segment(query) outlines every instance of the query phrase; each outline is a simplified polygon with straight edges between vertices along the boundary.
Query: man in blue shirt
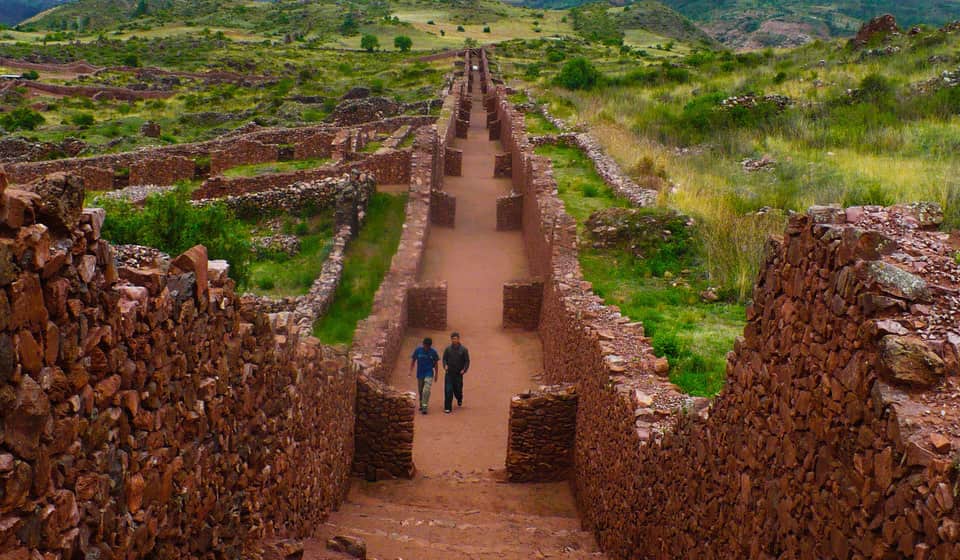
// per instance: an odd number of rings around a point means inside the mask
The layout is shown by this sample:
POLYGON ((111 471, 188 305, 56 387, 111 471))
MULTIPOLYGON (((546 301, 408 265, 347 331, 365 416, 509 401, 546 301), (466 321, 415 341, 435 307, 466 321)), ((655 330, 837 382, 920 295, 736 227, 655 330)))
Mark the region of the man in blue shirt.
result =
POLYGON ((411 362, 410 371, 412 375, 415 365, 418 384, 418 390, 420 401, 420 409, 422 414, 427 414, 427 408, 432 384, 438 375, 438 364, 440 359, 438 353, 432 347, 432 339, 428 337, 423 339, 422 345, 416 348, 411 357, 411 362))

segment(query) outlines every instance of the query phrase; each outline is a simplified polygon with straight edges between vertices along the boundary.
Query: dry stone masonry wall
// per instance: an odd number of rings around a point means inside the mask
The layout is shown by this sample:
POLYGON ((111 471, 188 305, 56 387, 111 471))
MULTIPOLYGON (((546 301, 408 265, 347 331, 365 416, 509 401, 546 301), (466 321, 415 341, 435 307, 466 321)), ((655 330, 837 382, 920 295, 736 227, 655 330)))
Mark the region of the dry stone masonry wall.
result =
POLYGON ((16 558, 128 558, 155 557, 238 558, 255 542, 270 535, 307 536, 344 497, 352 458, 356 377, 343 356, 311 339, 276 333, 265 314, 243 314, 223 263, 207 263, 205 250, 199 246, 173 260, 170 270, 116 267, 113 249, 98 235, 105 216, 101 210, 80 211, 83 191, 76 180, 55 176, 20 192, 0 184, 0 482, 0 556, 16 558))
POLYGON ((538 390, 519 394, 511 399, 506 467, 508 478, 511 482, 536 482, 565 480, 569 478, 573 468, 573 449, 576 429, 577 401, 576 389, 573 384, 544 386, 538 390))
POLYGON ((712 403, 682 395, 657 374, 666 372, 663 361, 654 357, 640 327, 600 300, 582 278, 577 259, 575 222, 562 210, 548 160, 534 156, 520 115, 514 112, 501 87, 494 94, 505 149, 511 154, 515 190, 524 194, 523 224, 532 270, 545 279, 540 325, 546 382, 576 384, 578 404, 572 481, 582 516, 611 558, 671 558, 680 555, 702 558, 956 558, 960 553, 960 516, 955 501, 957 451, 960 440, 957 394, 960 271, 949 236, 935 231, 938 209, 922 205, 889 208, 820 208, 793 219, 782 239, 772 241, 748 314, 748 325, 728 359, 728 385, 712 403))

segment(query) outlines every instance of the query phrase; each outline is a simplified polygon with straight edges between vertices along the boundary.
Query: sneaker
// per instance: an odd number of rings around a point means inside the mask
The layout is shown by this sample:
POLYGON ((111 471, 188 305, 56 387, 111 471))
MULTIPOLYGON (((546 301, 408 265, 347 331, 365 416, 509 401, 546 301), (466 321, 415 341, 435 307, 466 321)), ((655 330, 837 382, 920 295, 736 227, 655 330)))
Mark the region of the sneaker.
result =
POLYGON ((463 405, 463 404, 462 400, 458 400, 457 405, 458 403, 458 407, 462 407, 463 405))
POLYGON ((421 409, 421 413, 424 415, 428 414, 427 413, 427 409, 421 409))
POLYGON ((444 413, 448 414, 452 412, 452 410, 450 409, 444 409, 444 413))

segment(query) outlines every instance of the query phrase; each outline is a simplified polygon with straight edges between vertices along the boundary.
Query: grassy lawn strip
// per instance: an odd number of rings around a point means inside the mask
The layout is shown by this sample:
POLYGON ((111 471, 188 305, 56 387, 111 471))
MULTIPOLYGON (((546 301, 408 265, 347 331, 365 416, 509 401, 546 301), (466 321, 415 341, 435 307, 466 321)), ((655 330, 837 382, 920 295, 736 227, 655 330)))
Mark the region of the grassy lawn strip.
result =
MULTIPOLYGON (((712 396, 722 388, 725 380, 725 356, 744 327, 744 307, 738 304, 702 302, 698 294, 708 286, 699 258, 677 256, 665 243, 659 254, 650 258, 638 258, 624 249, 599 249, 581 247, 580 260, 585 279, 591 282, 594 290, 606 303, 619 306, 623 314, 644 324, 646 335, 651 337, 656 355, 668 357, 671 367, 671 381, 687 393, 700 396, 712 396)), ((615 196, 596 173, 590 160, 579 149, 560 146, 541 146, 536 153, 552 158, 559 193, 568 213, 576 219, 583 235, 583 225, 592 213, 603 208, 628 206, 627 202, 615 196)))
POLYGON ((558 187, 559 194, 565 205, 566 210, 577 222, 582 232, 583 225, 592 213, 603 208, 616 207, 629 207, 629 202, 616 196, 596 172, 590 159, 580 149, 559 145, 545 145, 536 148, 536 154, 550 158, 553 164, 554 174, 558 187))
POLYGON ((366 221, 358 236, 349 246, 346 255, 342 280, 337 290, 330 311, 314 325, 314 335, 327 344, 350 343, 357 323, 370 314, 374 296, 390 267, 391 261, 399 243, 405 216, 406 195, 396 195, 377 193, 371 198, 366 221))
POLYGON ((266 255, 253 262, 247 289, 259 295, 274 297, 296 296, 306 294, 321 271, 323 264, 331 249, 333 236, 333 220, 329 211, 308 218, 289 222, 284 226, 284 233, 295 234, 300 240, 300 252, 292 257, 282 254, 266 255))
POLYGON ((222 174, 228 177, 252 177, 267 174, 310 169, 320 167, 331 162, 331 158, 311 158, 313 159, 298 160, 245 165, 234 167, 224 171, 222 174))
POLYGON ((528 134, 535 135, 555 134, 559 132, 558 128, 547 120, 543 115, 537 112, 529 112, 525 114, 525 126, 528 134))

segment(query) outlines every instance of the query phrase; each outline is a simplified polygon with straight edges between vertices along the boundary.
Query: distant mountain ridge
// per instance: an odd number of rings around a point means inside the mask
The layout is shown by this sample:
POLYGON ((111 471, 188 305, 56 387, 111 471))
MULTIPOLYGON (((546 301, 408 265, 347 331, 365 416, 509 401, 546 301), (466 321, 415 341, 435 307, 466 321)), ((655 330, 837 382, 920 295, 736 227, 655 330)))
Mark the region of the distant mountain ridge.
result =
POLYGON ((0 24, 12 26, 43 11, 63 3, 70 0, 0 0, 0 24))
MULTIPOLYGON (((901 26, 925 24, 937 27, 960 19, 960 0, 835 0, 828 2, 821 0, 660 0, 662 4, 693 21, 714 38, 731 48, 752 48, 794 46, 820 38, 848 37, 854 35, 864 21, 885 13, 894 14, 901 26)), ((589 3, 596 0, 516 0, 524 5, 546 8, 564 8, 589 3)), ((648 4, 648 0, 610 0, 612 6, 648 4)))

